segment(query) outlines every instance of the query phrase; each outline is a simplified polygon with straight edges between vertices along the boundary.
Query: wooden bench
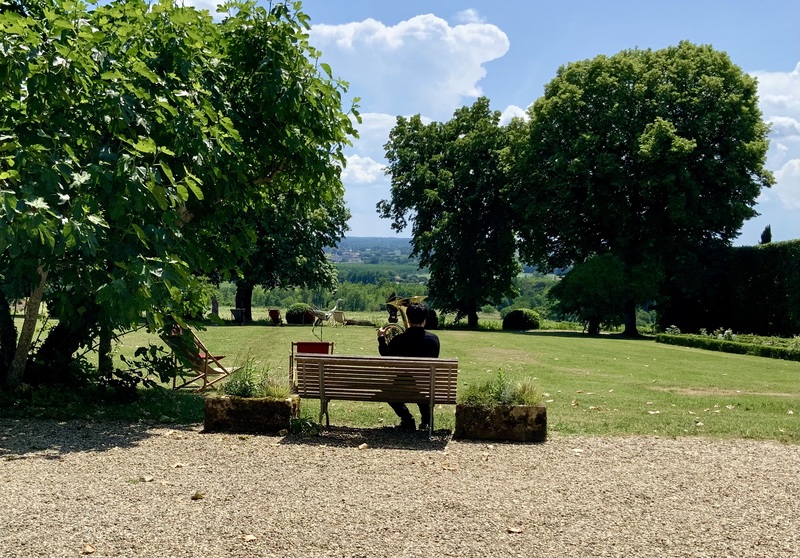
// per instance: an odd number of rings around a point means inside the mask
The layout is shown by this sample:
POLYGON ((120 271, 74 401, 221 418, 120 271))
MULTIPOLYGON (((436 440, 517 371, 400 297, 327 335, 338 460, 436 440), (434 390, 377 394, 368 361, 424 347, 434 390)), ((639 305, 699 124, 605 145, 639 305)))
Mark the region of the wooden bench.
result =
POLYGON ((335 400, 411 403, 430 404, 429 438, 433 435, 434 404, 456 404, 458 359, 418 358, 313 354, 297 353, 294 358, 297 381, 296 389, 301 398, 315 398, 320 400, 320 423, 326 416, 326 426, 330 425, 328 411, 328 401, 335 400))

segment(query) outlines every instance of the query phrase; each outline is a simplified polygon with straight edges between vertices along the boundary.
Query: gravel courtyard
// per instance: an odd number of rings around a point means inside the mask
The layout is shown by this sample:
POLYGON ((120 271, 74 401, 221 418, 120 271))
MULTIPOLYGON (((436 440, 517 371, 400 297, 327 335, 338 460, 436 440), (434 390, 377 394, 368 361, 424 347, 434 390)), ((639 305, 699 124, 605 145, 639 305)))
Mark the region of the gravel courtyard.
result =
POLYGON ((449 432, 441 431, 431 443, 423 433, 402 433, 387 429, 332 429, 320 438, 203 434, 200 426, 167 428, 144 425, 0 419, 0 557, 35 557, 449 557, 717 557, 800 558, 800 446, 747 440, 667 439, 652 437, 553 437, 544 444, 467 443, 449 440, 449 432))

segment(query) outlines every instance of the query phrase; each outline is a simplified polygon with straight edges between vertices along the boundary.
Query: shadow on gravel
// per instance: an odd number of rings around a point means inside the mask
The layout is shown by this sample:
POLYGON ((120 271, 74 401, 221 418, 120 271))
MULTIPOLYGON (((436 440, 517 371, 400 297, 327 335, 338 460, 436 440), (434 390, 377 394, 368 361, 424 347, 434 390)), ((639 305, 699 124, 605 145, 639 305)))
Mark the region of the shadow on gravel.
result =
MULTIPOLYGON (((153 435, 150 431, 155 427, 149 424, 114 422, 96 422, 81 420, 59 421, 39 419, 0 419, 0 459, 17 459, 31 457, 57 459, 61 455, 73 452, 100 452, 118 448, 128 448, 153 435)), ((194 430, 189 426, 170 426, 174 430, 194 430)))
POLYGON ((441 451, 445 449, 451 438, 452 432, 448 430, 435 430, 432 439, 428 439, 427 431, 402 431, 391 427, 375 428, 364 428, 336 427, 332 426, 322 432, 321 436, 285 436, 280 444, 293 445, 305 445, 347 447, 356 447, 366 443, 369 448, 432 451, 441 451))

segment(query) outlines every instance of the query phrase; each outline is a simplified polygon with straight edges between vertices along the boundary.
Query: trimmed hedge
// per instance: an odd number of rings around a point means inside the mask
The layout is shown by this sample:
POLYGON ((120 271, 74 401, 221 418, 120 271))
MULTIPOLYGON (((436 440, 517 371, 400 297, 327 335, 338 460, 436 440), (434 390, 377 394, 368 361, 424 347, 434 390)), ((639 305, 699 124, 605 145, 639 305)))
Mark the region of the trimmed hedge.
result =
POLYGON ((510 312, 503 318, 502 327, 503 330, 532 330, 539 329, 540 325, 540 316, 536 311, 529 309, 515 309, 510 312))
POLYGON ((763 336, 788 337, 800 333, 800 239, 754 246, 734 247, 697 254, 685 254, 682 262, 677 262, 671 271, 672 278, 662 291, 657 307, 661 329, 674 325, 686 332, 697 332, 703 328, 709 331, 722 327, 735 331, 763 336))
POLYGON ((800 361, 800 351, 784 347, 743 343, 705 336, 693 335, 658 334, 655 338, 656 342, 661 343, 732 353, 795 361, 800 361))

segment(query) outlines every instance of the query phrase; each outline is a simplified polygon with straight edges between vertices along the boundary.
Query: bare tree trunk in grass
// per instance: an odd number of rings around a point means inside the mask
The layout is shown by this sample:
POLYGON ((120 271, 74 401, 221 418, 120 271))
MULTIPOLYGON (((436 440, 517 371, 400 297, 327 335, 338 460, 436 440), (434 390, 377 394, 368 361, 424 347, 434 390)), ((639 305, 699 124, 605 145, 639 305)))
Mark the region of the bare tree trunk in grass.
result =
POLYGON ((27 361, 28 355, 35 331, 47 276, 47 272, 39 265, 38 272, 40 281, 29 297, 26 304, 23 324, 18 342, 16 351, 9 370, 7 381, 8 386, 12 388, 19 386, 22 382, 27 361))

